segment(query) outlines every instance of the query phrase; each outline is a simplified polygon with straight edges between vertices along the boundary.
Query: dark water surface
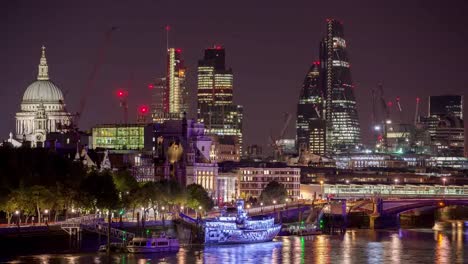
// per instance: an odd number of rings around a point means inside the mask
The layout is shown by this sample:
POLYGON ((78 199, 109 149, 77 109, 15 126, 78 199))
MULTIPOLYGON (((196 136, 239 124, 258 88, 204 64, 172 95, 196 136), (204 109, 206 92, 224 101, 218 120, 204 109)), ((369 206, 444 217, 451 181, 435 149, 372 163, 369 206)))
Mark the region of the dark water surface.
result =
POLYGON ((183 246, 178 253, 168 254, 114 254, 108 255, 94 252, 100 242, 95 239, 84 239, 78 253, 73 243, 69 245, 66 238, 48 240, 35 242, 37 247, 27 244, 20 249, 21 253, 15 254, 15 250, 7 252, 0 248, 1 262, 16 263, 140 263, 251 263, 259 264, 264 263, 392 263, 468 263, 468 232, 461 227, 439 231, 434 231, 430 229, 418 229, 390 231, 356 230, 347 231, 344 235, 322 235, 307 237, 279 237, 273 242, 258 244, 223 246, 183 246))

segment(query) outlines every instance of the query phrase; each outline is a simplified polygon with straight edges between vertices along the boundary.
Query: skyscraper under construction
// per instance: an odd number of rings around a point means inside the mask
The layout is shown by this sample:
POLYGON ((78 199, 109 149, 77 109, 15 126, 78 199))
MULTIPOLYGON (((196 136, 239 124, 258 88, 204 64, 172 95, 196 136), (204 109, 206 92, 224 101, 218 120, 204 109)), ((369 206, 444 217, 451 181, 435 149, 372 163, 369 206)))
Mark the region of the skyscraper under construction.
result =
POLYGON ((320 62, 322 71, 321 73, 324 90, 324 98, 325 106, 324 110, 327 129, 326 141, 327 147, 327 152, 334 152, 348 150, 360 144, 360 130, 356 103, 351 76, 349 57, 346 49, 347 47, 344 35, 343 24, 337 20, 331 19, 327 19, 327 34, 321 43, 320 48, 320 62))

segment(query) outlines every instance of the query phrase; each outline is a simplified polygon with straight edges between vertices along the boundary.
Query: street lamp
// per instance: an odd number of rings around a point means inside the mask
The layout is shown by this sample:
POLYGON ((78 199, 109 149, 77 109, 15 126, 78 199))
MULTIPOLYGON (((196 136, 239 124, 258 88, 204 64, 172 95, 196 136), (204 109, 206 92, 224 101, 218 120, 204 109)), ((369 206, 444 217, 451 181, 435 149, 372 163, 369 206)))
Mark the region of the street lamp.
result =
POLYGON ((20 224, 20 220, 21 222, 20 216, 20 212, 21 211, 17 210, 15 212, 16 217, 17 215, 17 219, 18 227, 20 224))
POLYGON ((320 182, 321 192, 322 199, 323 201, 324 193, 324 182, 322 179, 320 182))
POLYGON ((442 178, 443 183, 444 187, 444 197, 445 199, 446 191, 446 181, 447 179, 446 178, 442 178))
POLYGON ((47 209, 44 210, 45 218, 45 223, 47 226, 48 220, 48 216, 49 210, 47 209))
POLYGON ((398 184, 399 180, 397 179, 394 180, 395 184, 398 184))
POLYGON ((349 184, 351 182, 348 180, 346 180, 346 184, 349 184))
POLYGON ((200 218, 202 218, 202 212, 201 214, 202 206, 200 206, 199 205, 198 210, 200 213, 200 218))
POLYGON ((261 209, 262 214, 263 212, 263 202, 260 203, 261 209))
POLYGON ((276 200, 273 200, 274 207, 274 211, 276 211, 276 200))

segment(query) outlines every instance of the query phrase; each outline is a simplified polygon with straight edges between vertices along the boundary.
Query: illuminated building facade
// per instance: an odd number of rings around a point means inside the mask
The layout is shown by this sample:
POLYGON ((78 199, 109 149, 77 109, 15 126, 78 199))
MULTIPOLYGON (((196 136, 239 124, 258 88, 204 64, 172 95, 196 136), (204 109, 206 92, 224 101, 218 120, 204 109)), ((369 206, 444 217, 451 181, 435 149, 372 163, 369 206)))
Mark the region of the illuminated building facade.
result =
POLYGON ((315 61, 306 76, 300 93, 299 102, 297 106, 297 119, 296 128, 297 138, 296 136, 298 153, 305 151, 319 155, 325 154, 325 136, 326 128, 323 113, 323 93, 324 95, 323 88, 320 78, 320 61, 315 61))
POLYGON ((289 197, 294 198, 300 198, 300 168, 292 168, 288 167, 280 168, 252 167, 245 167, 243 168, 239 168, 238 172, 239 178, 239 193, 241 198, 247 198, 251 197, 255 198, 260 196, 262 191, 270 181, 276 181, 282 184, 286 189, 289 197))
POLYGON ((360 143, 360 129, 356 102, 353 89, 354 89, 351 78, 350 65, 342 23, 333 19, 327 19, 327 34, 321 43, 320 48, 320 62, 322 70, 321 77, 324 89, 325 107, 325 119, 327 123, 327 152, 336 152, 342 150, 351 149, 360 143))
POLYGON ((53 83, 49 77, 49 71, 44 45, 41 52, 40 64, 38 66, 38 73, 36 81, 30 84, 25 91, 22 98, 20 111, 15 114, 16 124, 15 142, 19 144, 19 140, 24 143, 29 142, 31 147, 44 147, 50 133, 58 132, 62 133, 70 131, 72 119, 72 115, 66 111, 64 96, 60 88, 53 83))
POLYGON ((433 152, 440 156, 453 156, 455 157, 464 155, 465 139, 463 116, 463 95, 442 95, 440 96, 429 96, 428 116, 420 119, 422 124, 430 134, 430 139, 433 152))
POLYGON ((238 192, 238 180, 237 173, 235 172, 219 172, 218 176, 217 189, 218 204, 222 204, 226 202, 230 202, 235 200, 239 195, 238 192))
POLYGON ((153 129, 152 125, 138 124, 107 124, 103 125, 98 125, 92 128, 92 149, 100 148, 118 150, 144 150, 151 151, 153 147, 153 129))
POLYGON ((241 157, 240 149, 240 145, 238 141, 238 137, 234 136, 225 136, 211 135, 210 137, 213 143, 211 147, 211 151, 210 155, 212 160, 219 162, 228 161, 239 162, 241 157))
POLYGON ((154 122, 161 123, 167 120, 178 120, 182 119, 183 115, 188 112, 188 93, 185 86, 186 72, 186 67, 184 66, 184 62, 181 58, 182 49, 174 48, 169 48, 167 52, 167 73, 165 77, 157 79, 155 83, 150 85, 150 87, 153 91, 152 100, 153 112, 152 114, 154 122))
POLYGON ((198 105, 197 114, 198 122, 205 123, 206 131, 207 135, 231 136, 235 136, 240 147, 239 153, 242 153, 242 128, 243 110, 242 106, 233 104, 233 74, 232 69, 226 69, 225 62, 225 49, 219 45, 205 50, 204 58, 198 62, 198 105))
POLYGON ((155 180, 171 179, 175 180, 184 185, 195 183, 202 185, 208 192, 211 196, 215 197, 218 169, 217 163, 210 158, 210 153, 212 142, 211 138, 205 135, 205 131, 204 124, 183 118, 182 120, 169 120, 155 125, 154 134, 154 148, 155 180))

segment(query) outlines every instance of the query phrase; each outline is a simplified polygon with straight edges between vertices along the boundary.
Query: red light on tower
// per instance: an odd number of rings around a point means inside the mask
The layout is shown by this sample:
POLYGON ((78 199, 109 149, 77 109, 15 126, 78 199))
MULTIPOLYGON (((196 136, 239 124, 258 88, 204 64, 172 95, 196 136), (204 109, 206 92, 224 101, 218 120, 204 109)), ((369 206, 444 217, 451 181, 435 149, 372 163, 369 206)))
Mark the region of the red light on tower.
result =
POLYGON ((391 101, 390 100, 387 104, 388 107, 392 107, 393 106, 393 102, 391 101))
POLYGON ((179 48, 178 47, 175 51, 178 53, 181 53, 183 51, 179 48))
POLYGON ((138 110, 141 115, 144 115, 148 113, 149 111, 149 110, 148 106, 144 105, 142 105, 138 108, 140 109, 138 110))
POLYGON ((118 90, 116 93, 117 97, 121 98, 122 99, 128 95, 128 92, 122 89, 118 90))
POLYGON ((170 26, 168 25, 166 25, 165 28, 166 31, 169 31, 170 30, 170 26))
POLYGON ((416 97, 416 102, 419 103, 420 102, 420 98, 418 97, 416 97))
POLYGON ((149 89, 153 89, 154 87, 154 85, 153 84, 149 84, 148 87, 149 89))

